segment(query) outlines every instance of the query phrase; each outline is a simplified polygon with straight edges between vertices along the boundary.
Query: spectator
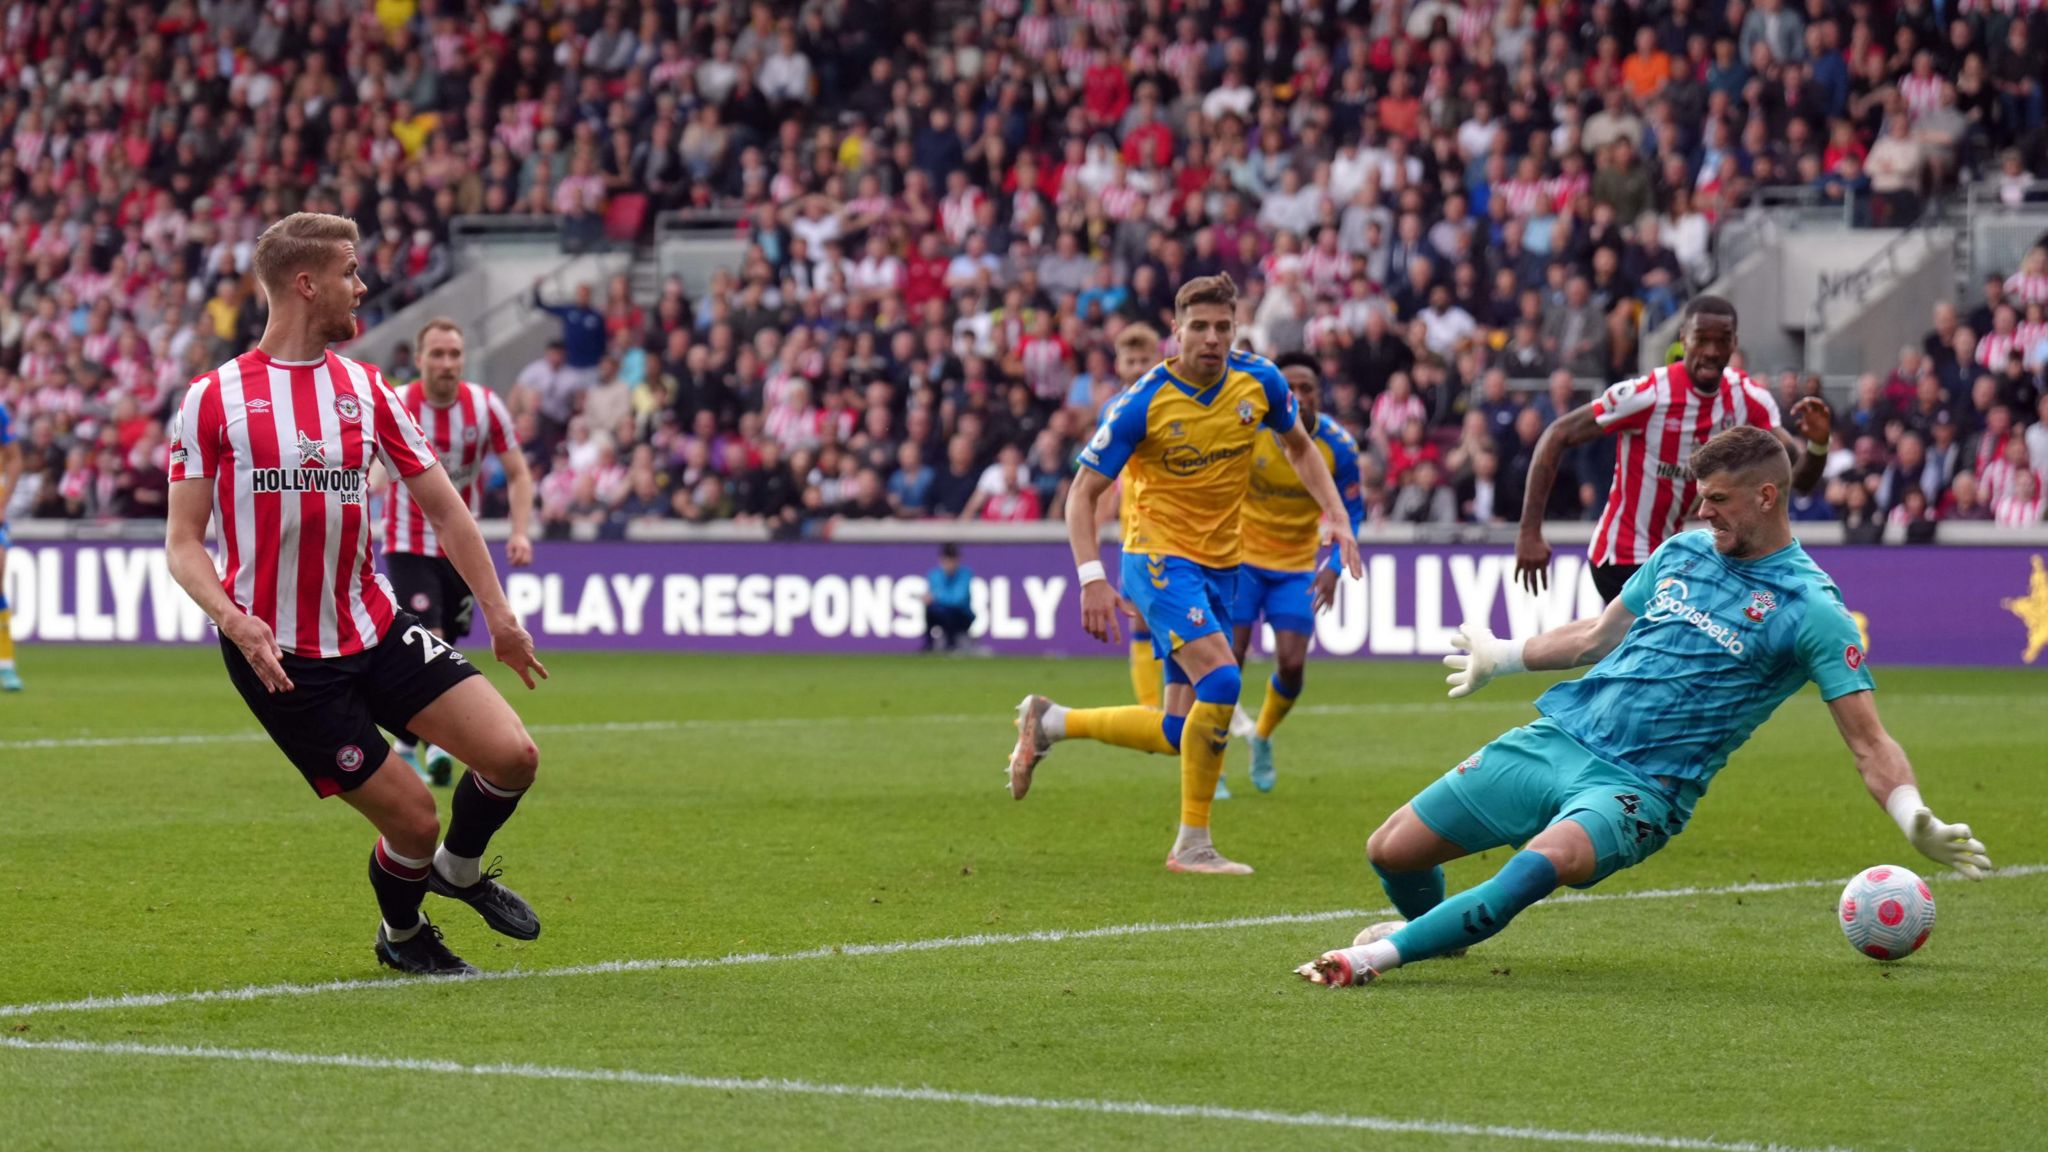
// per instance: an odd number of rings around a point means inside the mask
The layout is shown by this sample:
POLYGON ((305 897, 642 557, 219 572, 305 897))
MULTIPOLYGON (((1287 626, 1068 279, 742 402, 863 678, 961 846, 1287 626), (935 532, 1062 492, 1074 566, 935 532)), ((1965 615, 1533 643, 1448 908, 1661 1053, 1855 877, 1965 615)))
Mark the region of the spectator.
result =
POLYGON ((1422 459, 1397 482, 1398 489, 1388 517, 1392 522, 1419 524, 1453 524, 1457 522, 1457 506, 1452 492, 1440 484, 1436 462, 1432 459, 1422 459))
POLYGON ((566 386, 579 393, 596 383, 598 367, 606 353, 608 340, 604 315, 593 307, 593 286, 588 282, 577 284, 572 305, 548 305, 542 295, 542 281, 537 279, 533 285, 532 300, 535 307, 556 317, 561 322, 563 358, 561 372, 567 377, 566 386))
POLYGON ((1964 472, 1957 475, 1952 482, 1949 493, 1944 499, 1938 513, 1938 518, 1943 521, 1986 522, 1993 520, 1994 514, 1990 506, 1981 500, 1975 474, 1964 472))
POLYGON ((2003 527, 2026 527, 2039 525, 2043 519, 2043 490, 2039 474, 2031 470, 2021 470, 2014 474, 2008 487, 1993 503, 1993 521, 2003 527))
POLYGON ((925 597, 925 629, 921 647, 923 651, 933 651, 936 643, 942 641, 945 651, 957 650, 962 638, 970 632, 975 622, 972 593, 973 572, 960 561, 958 545, 949 543, 941 546, 939 563, 927 576, 928 590, 925 597))

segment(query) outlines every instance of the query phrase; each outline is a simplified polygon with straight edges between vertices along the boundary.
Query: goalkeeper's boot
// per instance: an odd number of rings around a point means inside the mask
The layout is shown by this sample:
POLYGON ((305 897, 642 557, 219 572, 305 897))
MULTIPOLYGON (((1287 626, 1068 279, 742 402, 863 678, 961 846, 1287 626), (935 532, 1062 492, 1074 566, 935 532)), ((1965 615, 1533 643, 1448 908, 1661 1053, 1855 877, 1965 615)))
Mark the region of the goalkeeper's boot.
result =
POLYGON ((1016 709, 1017 739, 1012 751, 1007 769, 1010 792, 1014 799, 1023 799, 1031 787, 1035 766, 1049 753, 1051 742, 1043 727, 1044 715, 1053 703, 1049 698, 1035 694, 1024 697, 1016 709))
POLYGON ((480 914, 489 927, 501 934, 521 940, 534 940, 540 935, 540 924, 531 906, 515 892, 496 881, 503 871, 499 866, 501 858, 494 858, 476 883, 467 887, 458 887, 444 876, 438 868, 429 869, 428 890, 441 896, 467 903, 480 914))
POLYGON ((1271 738, 1260 737, 1255 733, 1245 739, 1251 756, 1250 779, 1259 792, 1270 792, 1276 783, 1276 771, 1273 759, 1271 738))
POLYGON ((1219 775, 1213 799, 1218 801, 1230 799, 1232 795, 1227 785, 1227 779, 1223 776, 1219 775))
POLYGON ((1295 970, 1297 975, 1311 983, 1331 988, 1355 987, 1365 985, 1379 978, 1380 973, 1359 959, 1354 959, 1350 950, 1339 949, 1324 953, 1321 957, 1300 966, 1295 970))
MULTIPOLYGON (((1361 930, 1354 939, 1354 947, 1361 947, 1387 938, 1406 925, 1406 920, 1392 920, 1375 923, 1361 930)), ((1441 958, 1462 958, 1467 955, 1467 949, 1461 948, 1444 954, 1441 958)))
POLYGON ((400 942, 393 942, 388 938, 385 927, 380 922, 376 937, 376 956, 380 963, 409 975, 424 976, 474 976, 480 971, 452 953, 443 942, 441 932, 422 913, 420 929, 409 938, 400 942))

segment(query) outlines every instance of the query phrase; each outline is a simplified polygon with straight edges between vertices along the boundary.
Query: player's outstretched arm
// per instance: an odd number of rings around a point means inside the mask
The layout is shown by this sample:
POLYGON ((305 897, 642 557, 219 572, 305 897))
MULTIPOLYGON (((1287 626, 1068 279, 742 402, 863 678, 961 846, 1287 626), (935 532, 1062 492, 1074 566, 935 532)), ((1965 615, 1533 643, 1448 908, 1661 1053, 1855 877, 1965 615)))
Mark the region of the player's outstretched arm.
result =
POLYGON ((1539 438, 1527 476, 1515 553, 1517 579, 1532 595, 1547 588, 1551 551, 1542 534, 1542 527, 1560 463, 1565 453, 1605 434, 1591 404, 1573 410, 1555 421, 1539 438))
POLYGON ((1343 568, 1355 579, 1363 577, 1363 567, 1350 513, 1309 431, 1298 420, 1282 437, 1282 443, 1290 463, 1319 506, 1327 523, 1331 526, 1333 539, 1343 568))
POLYGON ((282 652, 270 627, 261 620, 243 613, 224 591, 203 539, 214 509, 213 481, 207 477, 194 477, 170 483, 166 533, 166 557, 170 574, 201 609, 215 622, 222 635, 238 646, 268 692, 292 692, 294 685, 280 663, 282 652))
POLYGON ((1078 574, 1084 628, 1090 635, 1103 642, 1121 642, 1121 628, 1118 619, 1118 596, 1109 584, 1101 561, 1097 507, 1111 486, 1111 478, 1085 465, 1078 469, 1069 491, 1065 512, 1071 548, 1078 574))
POLYGON ((1781 428, 1779 432, 1793 458, 1794 471, 1792 486, 1796 493, 1803 495, 1813 491, 1823 477, 1831 441, 1832 413, 1825 401, 1818 397, 1808 396, 1797 402, 1791 412, 1790 431, 1781 428))
POLYGON ((1944 824, 1923 801, 1905 752, 1884 728, 1878 716, 1873 693, 1866 690, 1843 695, 1828 702, 1832 716, 1873 799, 1891 815, 1910 844, 1923 855, 1972 879, 1981 879, 1993 866, 1982 843, 1975 839, 1968 824, 1944 824))
POLYGON ((1452 645, 1459 650, 1444 657, 1444 665, 1452 670, 1446 678, 1451 699, 1468 696, 1498 676, 1530 670, 1564 670, 1596 663, 1621 643, 1636 618, 1619 597, 1598 616, 1580 619, 1525 640, 1506 640, 1496 637, 1485 623, 1464 623, 1453 636, 1452 645))
POLYGON ((494 656, 515 671, 530 690, 534 686, 533 673, 546 680, 548 674, 534 654, 533 640, 512 612, 479 530, 464 501, 441 467, 430 467, 404 480, 409 492, 426 517, 460 576, 472 590, 492 637, 494 656))

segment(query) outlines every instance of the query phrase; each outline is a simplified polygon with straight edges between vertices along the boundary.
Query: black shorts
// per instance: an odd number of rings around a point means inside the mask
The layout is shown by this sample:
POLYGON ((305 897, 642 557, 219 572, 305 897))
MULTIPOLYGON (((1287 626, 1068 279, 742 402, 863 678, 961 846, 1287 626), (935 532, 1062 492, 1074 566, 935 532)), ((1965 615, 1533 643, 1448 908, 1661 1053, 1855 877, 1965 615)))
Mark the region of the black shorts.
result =
POLYGON ((448 558, 389 552, 386 557, 388 574, 398 605, 413 614, 429 629, 438 629, 446 640, 461 641, 469 635, 474 609, 474 595, 448 558))
POLYGON ((376 647, 352 655, 323 659, 284 654, 279 661, 294 686, 290 692, 270 694, 237 646, 223 636, 221 644, 230 678, 261 725, 320 797, 327 797, 359 788, 384 762, 391 749, 380 730, 402 731, 419 712, 463 680, 480 673, 459 651, 431 636, 414 616, 401 611, 376 647))
POLYGON ((1593 582, 1604 604, 1613 602, 1620 594, 1627 581, 1640 569, 1641 565, 1627 564, 1596 564, 1591 567, 1593 582))

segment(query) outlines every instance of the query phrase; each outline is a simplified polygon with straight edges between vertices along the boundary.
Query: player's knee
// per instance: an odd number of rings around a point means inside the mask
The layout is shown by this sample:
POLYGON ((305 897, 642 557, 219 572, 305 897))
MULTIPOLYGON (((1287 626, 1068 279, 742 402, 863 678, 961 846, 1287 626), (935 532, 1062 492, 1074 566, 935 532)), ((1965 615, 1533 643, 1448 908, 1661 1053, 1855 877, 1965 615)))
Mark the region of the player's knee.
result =
POLYGON ((1412 871, 1422 866, 1414 857, 1412 846, 1406 842, 1409 838, 1402 835, 1405 823, 1403 813, 1397 812, 1376 829, 1367 840, 1367 860, 1376 869, 1388 872, 1412 871))
POLYGON ((522 733, 518 740, 497 758, 485 773, 493 783, 506 790, 523 790, 531 786, 536 778, 540 757, 537 746, 531 737, 522 733))
POLYGON ((1242 688, 1242 676, 1238 665, 1227 663, 1215 668, 1204 675, 1195 687, 1196 700, 1204 703, 1233 704, 1240 699, 1242 688))

